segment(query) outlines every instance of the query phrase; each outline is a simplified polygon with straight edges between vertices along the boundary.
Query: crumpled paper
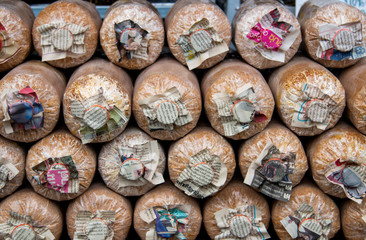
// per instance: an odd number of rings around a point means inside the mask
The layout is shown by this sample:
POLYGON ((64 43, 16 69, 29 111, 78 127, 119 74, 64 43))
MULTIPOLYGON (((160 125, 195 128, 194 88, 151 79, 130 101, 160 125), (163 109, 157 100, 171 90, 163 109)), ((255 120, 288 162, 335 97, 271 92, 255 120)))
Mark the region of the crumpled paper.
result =
POLYGON ((191 207, 190 205, 168 205, 166 206, 155 206, 145 210, 141 211, 139 214, 142 220, 149 224, 149 230, 146 234, 146 240, 161 240, 166 239, 172 237, 182 240, 186 239, 183 233, 185 229, 185 225, 188 224, 191 207))
POLYGON ((148 42, 147 38, 148 32, 140 27, 139 25, 131 20, 126 20, 119 23, 114 23, 114 28, 116 35, 117 43, 117 47, 119 51, 120 57, 120 62, 125 55, 128 60, 134 58, 139 59, 148 60, 148 42))
POLYGON ((6 30, 4 26, 0 22, 0 64, 2 64, 6 62, 18 53, 21 49, 8 35, 6 30))
POLYGON ((128 119, 124 113, 124 112, 115 106, 109 106, 106 99, 103 94, 103 88, 100 88, 97 95, 87 98, 80 102, 81 101, 74 100, 70 101, 70 107, 72 115, 76 117, 79 121, 81 127, 79 131, 81 138, 83 144, 89 143, 99 136, 109 133, 118 128, 120 128, 127 123, 128 119))
POLYGON ((249 128, 250 122, 260 122, 264 121, 268 119, 263 113, 261 113, 258 105, 253 87, 249 84, 247 84, 242 87, 236 90, 234 96, 226 92, 222 92, 214 94, 213 98, 216 103, 219 115, 221 119, 223 125, 224 131, 225 136, 232 136, 244 131, 249 128))
POLYGON ((0 224, 0 233, 4 238, 6 240, 23 239, 46 240, 54 240, 55 238, 50 230, 46 226, 42 226, 36 225, 32 217, 27 215, 23 215, 13 211, 10 211, 10 217, 8 221, 0 224))
POLYGON ((94 213, 90 211, 78 211, 75 222, 75 231, 74 235, 73 240, 96 240, 100 239, 107 240, 113 240, 114 234, 113 228, 113 224, 115 221, 116 215, 115 211, 109 211, 99 210, 94 213))
POLYGON ((4 158, 0 157, 0 191, 4 188, 7 182, 8 181, 12 180, 19 172, 19 171, 11 162, 4 158))
POLYGON ((319 215, 314 213, 313 207, 304 202, 294 213, 292 216, 290 215, 285 218, 281 220, 281 223, 289 234, 293 239, 299 238, 306 239, 328 240, 328 235, 330 231, 333 220, 331 219, 324 219, 319 215))
POLYGON ((220 229, 221 233, 215 236, 214 240, 261 240, 270 238, 270 237, 263 222, 262 221, 260 208, 253 205, 243 205, 234 209, 228 208, 221 209, 220 211, 215 212, 215 218, 217 225, 220 229))
POLYGON ((39 26, 37 30, 41 35, 42 57, 42 61, 47 61, 63 59, 67 57, 77 57, 81 54, 84 54, 86 51, 84 41, 85 33, 89 28, 70 23, 59 22, 55 23, 50 23, 39 26))
POLYGON ((37 175, 33 176, 32 179, 35 183, 37 183, 46 187, 62 193, 77 193, 79 190, 79 183, 78 172, 75 164, 71 156, 69 155, 64 157, 54 158, 49 158, 36 165, 32 169, 37 175))
POLYGON ((174 130, 174 125, 178 126, 182 126, 192 121, 193 119, 190 113, 186 108, 182 101, 182 97, 180 93, 176 87, 172 87, 165 92, 161 94, 156 95, 143 99, 139 100, 138 103, 142 109, 145 116, 147 117, 148 125, 151 131, 160 130, 174 130))
POLYGON ((208 149, 204 149, 193 156, 190 159, 189 165, 185 168, 178 178, 175 184, 176 187, 184 191, 187 195, 198 198, 204 198, 209 196, 218 191, 221 186, 225 183, 227 176, 227 168, 225 164, 219 156, 211 154, 208 149))

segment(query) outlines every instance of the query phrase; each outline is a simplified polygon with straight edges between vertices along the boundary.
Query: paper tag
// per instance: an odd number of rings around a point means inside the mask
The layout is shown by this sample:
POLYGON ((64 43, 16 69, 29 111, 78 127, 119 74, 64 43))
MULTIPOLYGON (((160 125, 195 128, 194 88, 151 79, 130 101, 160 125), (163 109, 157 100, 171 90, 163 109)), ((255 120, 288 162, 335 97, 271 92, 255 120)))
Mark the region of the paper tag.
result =
POLYGON ((348 198, 360 204, 361 204, 363 200, 366 196, 366 165, 362 164, 357 164, 351 161, 339 159, 329 164, 325 170, 325 176, 328 181, 341 187, 344 191, 347 197, 348 198))
POLYGON ((234 96, 226 92, 222 92, 214 94, 213 98, 216 104, 218 110, 218 114, 220 117, 223 125, 224 131, 224 136, 232 136, 244 131, 249 128, 249 125, 251 121, 258 122, 264 121, 268 118, 261 113, 258 105, 253 87, 249 84, 247 84, 236 90, 234 96))
POLYGON ((285 58, 286 52, 293 44, 300 33, 300 31, 295 28, 291 25, 285 22, 279 22, 280 14, 277 8, 276 8, 267 14, 263 16, 259 22, 253 27, 247 35, 247 38, 254 40, 254 45, 256 50, 260 52, 263 57, 274 61, 285 62, 285 58))
POLYGON ((292 183, 290 179, 289 180, 289 175, 292 174, 295 164, 296 156, 296 152, 282 153, 270 142, 268 142, 262 151, 258 156, 256 160, 252 162, 245 177, 244 183, 258 190, 262 193, 272 198, 277 199, 283 201, 287 201, 290 199, 292 188, 292 183))
POLYGON ((225 239, 226 240, 238 240, 242 239, 261 240, 270 238, 270 237, 262 221, 260 208, 253 205, 243 205, 235 209, 225 208, 219 211, 215 212, 215 218, 217 225, 220 229, 221 233, 215 236, 215 240, 225 239))
POLYGON ((161 240, 169 238, 174 237, 178 239, 186 239, 184 236, 185 225, 189 222, 189 217, 191 209, 191 205, 168 205, 166 206, 155 206, 151 208, 143 210, 139 214, 142 220, 149 224, 149 230, 146 234, 146 240, 161 240))
POLYGON ((14 240, 33 240, 39 239, 50 240, 54 240, 55 238, 50 230, 45 226, 41 226, 35 223, 31 216, 25 215, 20 214, 16 212, 10 211, 10 217, 8 221, 0 224, 0 233, 4 239, 9 240, 13 239, 14 240))
POLYGON ((146 116, 150 130, 150 131, 159 130, 174 130, 174 125, 178 126, 182 126, 187 124, 193 120, 193 119, 190 113, 186 108, 182 101, 182 97, 180 93, 176 87, 174 87, 169 89, 165 92, 161 94, 152 96, 138 101, 138 103, 142 109, 145 116, 146 116))
POLYGON ((73 239, 76 240, 101 240, 99 239, 108 240, 112 240, 114 236, 113 225, 115 221, 116 215, 115 211, 109 211, 99 210, 95 213, 88 211, 79 211, 77 214, 75 224, 75 231, 73 239))
POLYGON ((296 105, 294 109, 295 111, 292 118, 292 127, 309 128, 316 126, 318 129, 325 130, 332 118, 333 114, 337 108, 337 103, 328 95, 322 92, 319 88, 309 84, 305 83, 302 86, 303 95, 296 99, 296 105))
POLYGON ((59 22, 57 23, 50 23, 39 26, 37 30, 41 35, 42 57, 42 61, 47 61, 63 59, 67 57, 77 57, 81 54, 84 54, 86 51, 84 41, 85 33, 89 28, 70 23, 59 22))
POLYGON ((21 49, 8 35, 8 34, 5 28, 1 22, 0 24, 0 64, 2 64, 6 62, 17 54, 21 49))
POLYGON ((196 154, 190 158, 190 163, 183 171, 178 178, 175 184, 176 187, 184 191, 187 195, 198 198, 204 198, 213 194, 217 192, 221 186, 225 183, 227 176, 227 169, 225 165, 219 156, 211 154, 208 149, 204 149, 196 154))
POLYGON ((304 202, 299 208, 295 211, 293 216, 288 216, 281 220, 281 223, 289 234, 293 239, 299 238, 304 239, 311 239, 326 240, 328 239, 328 235, 330 231, 333 220, 331 219, 324 219, 319 215, 315 214, 313 207, 304 202))
POLYGON ((354 23, 349 23, 338 26, 334 24, 327 24, 319 26, 319 46, 316 54, 318 58, 337 61, 358 59, 366 56, 366 46, 363 41, 362 30, 362 24, 359 22, 352 22, 354 23))
POLYGON ((42 185, 46 187, 62 193, 75 193, 79 192, 79 183, 78 172, 75 164, 71 156, 69 155, 64 157, 56 158, 49 158, 36 165, 31 169, 37 174, 32 177, 32 181, 38 184, 42 185))
POLYGON ((210 58, 220 54, 228 51, 229 49, 227 45, 219 36, 215 29, 210 26, 209 22, 205 17, 203 19, 193 24, 189 31, 186 35, 180 35, 175 44, 179 45, 183 50, 187 65, 190 71, 191 70, 198 67, 202 64, 201 63, 210 58))

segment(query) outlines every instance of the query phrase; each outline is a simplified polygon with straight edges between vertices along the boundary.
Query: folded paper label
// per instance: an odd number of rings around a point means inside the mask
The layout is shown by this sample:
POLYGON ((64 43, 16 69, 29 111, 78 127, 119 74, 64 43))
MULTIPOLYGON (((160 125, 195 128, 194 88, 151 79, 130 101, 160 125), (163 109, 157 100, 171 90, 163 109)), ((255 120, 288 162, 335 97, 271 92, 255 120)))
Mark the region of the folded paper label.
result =
POLYGON ((18 45, 18 44, 13 41, 9 36, 3 24, 1 22, 0 24, 0 64, 2 64, 6 62, 18 53, 21 49, 18 45))
POLYGON ((116 215, 115 211, 98 210, 94 213, 90 211, 78 211, 75 222, 75 231, 74 235, 73 240, 112 240, 114 237, 113 225, 115 221, 116 215))
POLYGON ((176 87, 172 87, 165 92, 161 94, 156 95, 137 101, 147 119, 150 131, 163 130, 174 130, 174 125, 178 126, 182 126, 187 124, 193 120, 191 115, 182 101, 182 97, 180 93, 176 87))
POLYGON ((250 122, 261 122, 267 120, 267 117, 262 113, 261 113, 258 105, 253 87, 249 84, 247 84, 242 87, 236 90, 234 95, 226 92, 222 92, 214 94, 213 98, 216 103, 218 114, 220 117, 224 130, 224 136, 232 136, 244 131, 249 128, 250 122))
POLYGON ((253 205, 243 205, 234 209, 228 208, 224 208, 214 213, 217 225, 220 229, 221 233, 215 236, 214 240, 262 240, 270 238, 262 219, 260 208, 253 205))
POLYGON ((219 35, 213 27, 211 27, 209 22, 205 17, 203 19, 193 24, 188 33, 184 35, 180 35, 175 44, 180 46, 182 48, 186 61, 187 67, 191 70, 200 66, 202 62, 210 58, 220 54, 228 51, 229 49, 226 43, 221 39, 219 35))
POLYGON ((287 201, 290 199, 292 188, 292 183, 289 177, 290 174, 292 174, 295 164, 296 156, 296 152, 282 153, 274 146, 272 142, 268 142, 262 151, 258 156, 256 160, 252 162, 245 177, 244 183, 258 190, 262 193, 272 198, 277 199, 283 201, 287 201))
POLYGON ((199 152, 191 157, 189 163, 180 175, 177 180, 175 184, 176 187, 184 191, 187 195, 198 198, 204 198, 209 196, 217 192, 219 188, 225 184, 227 177, 227 168, 225 164, 219 156, 210 153, 209 149, 204 149, 199 152))
POLYGON ((12 180, 19 172, 19 171, 11 162, 4 158, 0 157, 0 191, 4 188, 7 182, 8 181, 12 180))
POLYGON ((321 216, 319 214, 315 214, 313 207, 304 202, 294 213, 292 216, 290 215, 281 220, 281 223, 286 230, 288 232, 292 239, 311 239, 326 240, 328 239, 328 235, 330 231, 333 220, 331 219, 325 219, 321 216))

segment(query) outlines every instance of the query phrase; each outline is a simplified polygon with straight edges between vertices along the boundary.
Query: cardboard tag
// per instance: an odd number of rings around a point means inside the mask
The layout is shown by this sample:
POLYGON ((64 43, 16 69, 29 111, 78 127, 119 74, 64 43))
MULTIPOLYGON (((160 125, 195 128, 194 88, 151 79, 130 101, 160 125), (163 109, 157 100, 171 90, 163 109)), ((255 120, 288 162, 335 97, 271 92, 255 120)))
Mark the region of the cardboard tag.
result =
POLYGON ((115 221, 116 215, 115 211, 110 211, 98 210, 97 212, 93 213, 89 211, 79 211, 77 214, 75 224, 75 231, 73 239, 76 240, 101 240, 99 239, 108 240, 112 240, 114 236, 113 225, 115 221))
POLYGON ((262 151, 258 156, 256 160, 252 162, 245 177, 244 183, 258 190, 262 193, 272 198, 277 199, 283 201, 287 201, 290 199, 292 188, 292 183, 290 179, 289 180, 289 175, 292 174, 295 164, 296 156, 296 152, 282 153, 270 142, 268 142, 262 151))
POLYGON ((3 24, 1 22, 0 25, 0 64, 2 64, 6 62, 17 54, 21 49, 9 36, 3 24))

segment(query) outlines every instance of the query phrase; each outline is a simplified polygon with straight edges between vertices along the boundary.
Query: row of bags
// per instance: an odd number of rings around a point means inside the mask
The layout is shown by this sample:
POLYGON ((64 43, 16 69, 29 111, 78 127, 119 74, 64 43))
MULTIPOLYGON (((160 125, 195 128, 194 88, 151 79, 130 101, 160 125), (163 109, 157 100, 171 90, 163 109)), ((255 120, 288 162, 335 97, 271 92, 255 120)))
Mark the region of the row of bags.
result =
POLYGON ((303 39, 305 49, 312 58, 327 67, 336 68, 343 68, 354 64, 366 55, 366 17, 360 10, 343 2, 330 0, 311 0, 305 3, 300 10, 298 19, 283 5, 274 0, 257 1, 253 0, 245 1, 240 7, 233 21, 233 34, 230 21, 219 7, 209 0, 194 1, 190 0, 179 0, 172 7, 165 19, 165 31, 163 21, 159 13, 147 0, 122 0, 115 3, 108 9, 103 24, 93 4, 80 0, 61 0, 49 5, 35 18, 29 6, 21 1, 1 0, 0 8, 2 43, 0 62, 0 71, 6 71, 21 63, 27 57, 33 46, 42 59, 55 67, 68 68, 83 64, 93 56, 98 44, 98 39, 108 59, 115 64, 128 69, 142 69, 154 63, 161 53, 164 44, 165 32, 170 50, 176 59, 190 69, 199 68, 210 68, 225 58, 230 46, 232 35, 238 52, 246 62, 258 69, 274 68, 286 64, 297 52, 303 39))

